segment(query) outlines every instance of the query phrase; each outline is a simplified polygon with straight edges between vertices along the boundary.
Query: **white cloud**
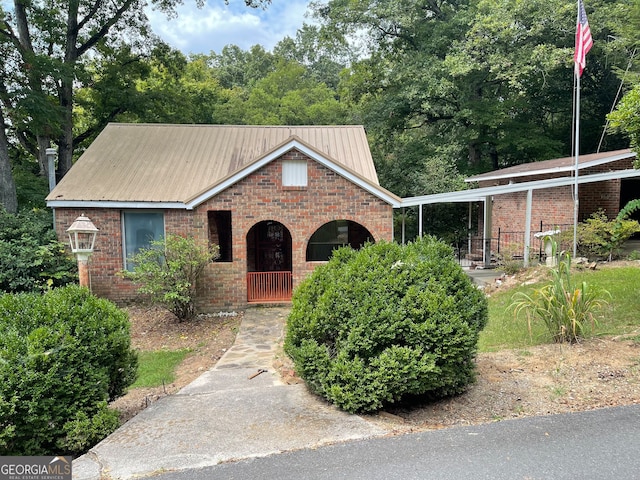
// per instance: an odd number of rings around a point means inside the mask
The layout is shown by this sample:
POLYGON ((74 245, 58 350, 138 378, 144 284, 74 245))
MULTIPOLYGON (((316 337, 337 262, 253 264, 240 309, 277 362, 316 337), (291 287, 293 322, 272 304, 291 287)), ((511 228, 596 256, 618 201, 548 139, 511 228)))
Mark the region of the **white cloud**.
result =
POLYGON ((188 0, 177 8, 177 18, 167 19, 164 14, 149 10, 148 15, 154 32, 170 45, 186 54, 193 53, 209 53, 213 51, 219 53, 225 45, 234 44, 245 50, 256 44, 262 45, 266 50, 270 50, 285 36, 295 37, 296 32, 302 25, 305 20, 304 16, 308 5, 308 0, 274 0, 265 10, 246 7, 243 0, 230 0, 229 5, 225 5, 223 0, 210 0, 202 9, 198 9, 192 1, 188 0))

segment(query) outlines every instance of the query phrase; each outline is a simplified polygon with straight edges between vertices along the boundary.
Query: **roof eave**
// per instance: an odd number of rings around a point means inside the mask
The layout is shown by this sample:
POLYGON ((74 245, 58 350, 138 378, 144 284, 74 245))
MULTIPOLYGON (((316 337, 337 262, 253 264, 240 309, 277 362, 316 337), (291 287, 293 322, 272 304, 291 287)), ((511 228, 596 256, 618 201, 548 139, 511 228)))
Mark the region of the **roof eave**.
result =
POLYGON ((164 202, 142 201, 105 201, 83 200, 46 200, 47 207, 52 208, 104 208, 127 209, 184 209, 189 210, 190 208, 182 202, 164 202))

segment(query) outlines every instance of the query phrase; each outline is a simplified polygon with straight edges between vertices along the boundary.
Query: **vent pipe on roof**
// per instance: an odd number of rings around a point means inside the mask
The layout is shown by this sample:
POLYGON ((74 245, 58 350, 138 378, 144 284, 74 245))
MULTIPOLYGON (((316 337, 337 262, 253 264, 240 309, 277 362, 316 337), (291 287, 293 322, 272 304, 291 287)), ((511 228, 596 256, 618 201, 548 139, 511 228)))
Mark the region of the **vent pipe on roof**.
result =
POLYGON ((55 166, 55 162, 57 154, 57 150, 54 148, 46 148, 46 156, 48 167, 49 190, 50 192, 55 188, 56 184, 55 166))
MULTIPOLYGON (((56 175, 55 162, 57 155, 57 150, 54 148, 46 148, 46 156, 48 168, 49 192, 50 192, 55 188, 56 184, 56 175)), ((56 227, 56 219, 55 210, 56 209, 52 208, 53 226, 54 232, 56 227)))

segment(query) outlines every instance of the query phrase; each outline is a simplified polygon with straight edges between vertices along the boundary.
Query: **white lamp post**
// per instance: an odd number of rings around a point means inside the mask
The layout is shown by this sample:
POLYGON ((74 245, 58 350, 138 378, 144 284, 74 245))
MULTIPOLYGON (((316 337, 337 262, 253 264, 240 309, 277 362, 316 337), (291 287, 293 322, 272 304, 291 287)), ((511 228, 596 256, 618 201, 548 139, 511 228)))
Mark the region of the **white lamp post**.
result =
POLYGON ((98 230, 88 217, 81 213, 67 230, 69 237, 71 249, 76 256, 78 263, 79 281, 80 285, 89 287, 89 281, 88 260, 93 251, 98 230))

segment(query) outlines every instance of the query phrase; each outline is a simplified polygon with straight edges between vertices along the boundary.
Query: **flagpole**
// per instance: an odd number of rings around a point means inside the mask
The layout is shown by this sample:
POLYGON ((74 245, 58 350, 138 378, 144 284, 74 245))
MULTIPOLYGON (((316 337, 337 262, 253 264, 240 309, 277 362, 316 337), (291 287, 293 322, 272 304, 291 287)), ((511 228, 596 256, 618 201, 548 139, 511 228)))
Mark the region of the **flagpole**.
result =
POLYGON ((574 139, 575 143, 574 147, 575 151, 574 189, 574 221, 573 244, 573 258, 576 258, 577 254, 577 230, 579 207, 578 186, 579 164, 579 146, 580 140, 579 136, 580 114, 580 75, 578 71, 579 67, 576 63, 574 70, 576 77, 576 85, 575 120, 575 132, 574 139))
POLYGON ((590 30, 584 5, 582 0, 577 0, 577 6, 576 39, 574 57, 574 72, 576 79, 575 100, 575 133, 574 137, 575 159, 574 184, 574 228, 573 251, 573 257, 577 257, 577 228, 579 209, 578 181, 579 173, 579 159, 580 139, 579 135, 580 115, 580 79, 586 64, 586 55, 593 45, 593 39, 590 30))

